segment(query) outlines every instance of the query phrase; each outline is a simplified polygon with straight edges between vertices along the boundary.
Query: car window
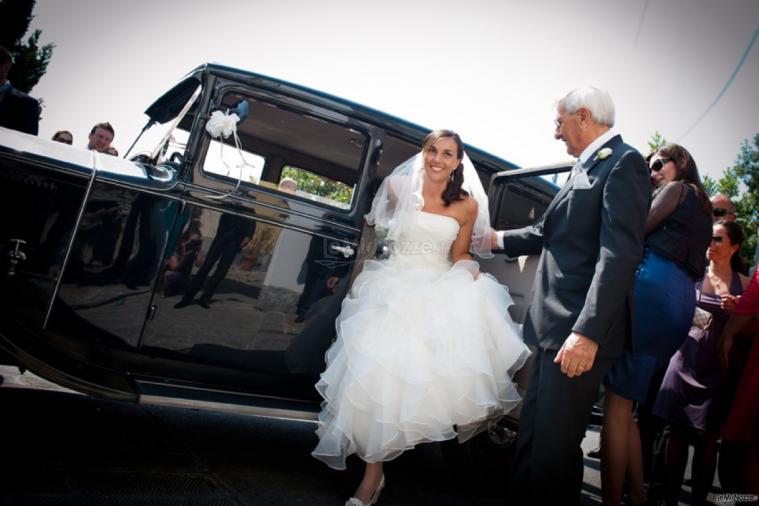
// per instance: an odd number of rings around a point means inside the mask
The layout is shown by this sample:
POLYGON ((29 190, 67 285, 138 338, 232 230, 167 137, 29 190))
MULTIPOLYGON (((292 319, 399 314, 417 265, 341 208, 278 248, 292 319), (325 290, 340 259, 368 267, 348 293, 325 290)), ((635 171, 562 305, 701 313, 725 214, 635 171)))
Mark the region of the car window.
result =
POLYGON ((250 97, 238 92, 224 94, 220 109, 227 110, 240 101, 247 101, 250 113, 237 125, 238 145, 232 135, 223 142, 212 140, 204 158, 203 172, 226 179, 235 184, 260 186, 276 192, 288 193, 319 204, 339 209, 350 209, 354 201, 354 195, 368 140, 363 132, 319 117, 311 113, 250 97))
POLYGON ((377 169, 377 174, 382 178, 386 177, 399 165, 420 152, 420 146, 414 143, 409 142, 392 135, 387 135, 385 138, 381 157, 377 169))
POLYGON ((277 189, 288 192, 307 199, 343 209, 349 209, 353 193, 353 187, 341 182, 302 168, 291 165, 284 165, 277 189))
POLYGON ((543 191, 537 190, 521 182, 506 183, 503 201, 497 209, 492 225, 497 230, 507 230, 519 228, 533 224, 545 211, 550 203, 552 195, 548 195, 543 191))

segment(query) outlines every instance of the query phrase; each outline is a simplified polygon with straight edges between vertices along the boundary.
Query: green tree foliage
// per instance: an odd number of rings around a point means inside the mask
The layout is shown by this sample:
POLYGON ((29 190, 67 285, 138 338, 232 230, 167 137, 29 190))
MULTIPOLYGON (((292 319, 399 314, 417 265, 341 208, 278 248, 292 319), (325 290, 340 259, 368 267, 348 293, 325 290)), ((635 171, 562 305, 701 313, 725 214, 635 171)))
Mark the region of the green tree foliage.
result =
POLYGON ((740 199, 737 200, 737 206, 738 221, 742 226, 747 239, 742 250, 747 258, 752 259, 756 250, 757 240, 757 229, 759 225, 759 134, 756 134, 751 143, 747 140, 742 143, 740 151, 732 168, 735 178, 739 180, 745 190, 740 199))
POLYGON ((707 192, 711 196, 722 194, 734 200, 738 197, 740 190, 740 181, 736 175, 733 167, 726 169, 721 179, 715 180, 706 175, 703 177, 702 182, 707 192))
POLYGON ((653 153, 663 146, 667 144, 666 139, 662 136, 658 130, 651 136, 648 142, 649 153, 653 153))
POLYGON ((702 179, 702 183, 707 193, 711 196, 721 193, 717 189, 717 181, 713 179, 707 175, 704 175, 702 179))
POLYGON ((346 204, 350 204, 353 192, 353 188, 348 186, 343 183, 291 166, 285 166, 282 171, 281 178, 289 177, 295 180, 298 184, 298 190, 346 204))
POLYGON ((15 62, 9 74, 8 78, 15 88, 28 93, 38 82, 45 73, 55 46, 51 43, 39 46, 40 29, 34 30, 25 42, 22 39, 27 32, 33 17, 32 13, 36 0, 0 0, 0 44, 7 48, 14 56, 15 62))

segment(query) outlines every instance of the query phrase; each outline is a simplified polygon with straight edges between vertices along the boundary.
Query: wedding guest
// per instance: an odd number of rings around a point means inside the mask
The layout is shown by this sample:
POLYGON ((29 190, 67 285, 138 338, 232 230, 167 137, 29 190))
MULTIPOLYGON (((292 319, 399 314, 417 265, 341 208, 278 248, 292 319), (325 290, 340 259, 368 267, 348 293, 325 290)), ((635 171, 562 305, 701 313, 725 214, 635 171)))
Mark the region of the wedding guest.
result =
POLYGON ((729 221, 735 221, 736 219, 735 207, 731 199, 723 194, 716 194, 710 199, 712 206, 712 218, 714 222, 722 220, 729 221))
POLYGON ((174 252, 167 262, 164 278, 163 293, 164 297, 168 297, 185 292, 189 285, 193 267, 201 267, 204 258, 202 252, 202 237, 199 220, 191 220, 181 237, 174 252))
POLYGON ((699 177, 696 164, 689 152, 681 146, 672 144, 660 148, 650 161, 651 179, 654 187, 653 200, 645 227, 645 249, 643 259, 636 274, 632 345, 614 365, 605 379, 607 389, 602 434, 602 492, 604 505, 620 505, 625 476, 628 477, 630 504, 637 505, 647 501, 644 489, 642 451, 639 429, 633 417, 633 402, 644 403, 654 375, 666 366, 687 335, 696 305, 694 281, 703 275, 706 261, 705 253, 711 237, 711 205, 699 177))
POLYGON ((753 335, 751 346, 728 418, 723 427, 721 434, 724 440, 747 444, 747 449, 743 465, 735 467, 739 473, 736 488, 737 492, 759 495, 759 401, 759 328, 759 268, 756 268, 750 282, 735 306, 720 339, 720 360, 724 368, 728 367, 731 357, 731 350, 735 343, 739 331, 750 325, 753 335))
POLYGON ((9 128, 33 135, 38 135, 38 129, 40 110, 39 102, 35 99, 13 87, 7 77, 14 63, 13 54, 6 48, 0 45, 0 127, 9 128))
POLYGON ((219 285, 225 278, 237 255, 255 233, 256 227, 256 222, 245 217, 230 213, 223 213, 219 219, 216 234, 211 243, 202 264, 188 285, 180 301, 175 304, 174 308, 180 309, 192 304, 197 293, 202 290, 197 302, 201 307, 209 309, 212 302, 212 298, 219 285), (209 280, 210 271, 216 266, 213 273, 209 280))
POLYGON ((614 131, 614 104, 607 91, 596 88, 578 88, 558 101, 554 138, 564 141, 569 154, 579 159, 568 182, 555 197, 538 223, 525 228, 495 233, 492 240, 509 256, 540 254, 533 294, 524 328, 525 341, 538 347, 521 413, 516 454, 508 487, 509 504, 550 504, 575 505, 580 501, 583 471, 581 443, 602 380, 630 337, 630 314, 634 274, 642 256, 645 220, 650 201, 650 183, 643 157, 614 131))
POLYGON ((324 398, 317 431, 320 440, 312 455, 336 469, 344 469, 346 456, 356 453, 366 464, 364 476, 354 496, 345 503, 349 506, 375 504, 384 484, 383 463, 424 442, 471 438, 490 418, 510 411, 521 400, 510 377, 530 355, 506 309, 512 302, 506 289, 488 274, 481 274, 469 251, 490 257, 490 231, 487 197, 457 133, 439 129, 426 136, 420 153, 398 167, 383 182, 366 217, 368 224, 387 230, 387 238, 393 245, 389 259, 367 261, 342 304, 342 310, 336 322, 337 339, 327 352, 327 367, 316 386, 324 398))
POLYGON ((285 177, 280 180, 278 185, 278 189, 285 192, 290 193, 295 193, 298 188, 298 183, 293 179, 289 177, 285 177))
POLYGON ((109 122, 102 122, 93 126, 88 137, 87 149, 97 151, 103 153, 109 148, 115 136, 115 131, 109 122))
POLYGON ((719 362, 719 337, 739 296, 749 280, 739 273, 746 268, 740 254, 743 237, 742 228, 733 221, 719 221, 713 226, 712 241, 707 250, 709 261, 705 276, 696 285, 697 312, 687 338, 671 359, 652 412, 670 423, 670 433, 666 448, 666 499, 668 504, 677 504, 689 455, 688 450, 689 442, 694 445, 691 475, 692 489, 692 504, 706 504, 707 495, 713 482, 717 459, 717 442, 719 431, 727 416, 740 372, 723 369, 719 362))
POLYGON ((73 144, 73 135, 70 131, 66 130, 59 130, 53 135, 51 139, 55 141, 71 145, 73 144))

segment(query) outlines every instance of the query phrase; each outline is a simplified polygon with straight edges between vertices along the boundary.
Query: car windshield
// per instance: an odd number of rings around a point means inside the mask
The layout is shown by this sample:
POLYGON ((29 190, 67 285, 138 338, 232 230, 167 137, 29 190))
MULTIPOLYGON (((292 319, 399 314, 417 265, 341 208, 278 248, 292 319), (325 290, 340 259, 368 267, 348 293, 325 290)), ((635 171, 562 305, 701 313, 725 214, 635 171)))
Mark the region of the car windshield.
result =
POLYGON ((186 150, 192 124, 203 87, 198 82, 191 94, 185 93, 180 97, 164 95, 145 112, 158 121, 150 122, 148 127, 141 135, 128 155, 129 159, 156 165, 168 162, 178 162, 182 160, 186 150), (174 116, 172 119, 159 123, 166 115, 174 116), (160 106, 164 106, 162 110, 156 111, 160 106), (168 110, 169 106, 173 110, 168 110))

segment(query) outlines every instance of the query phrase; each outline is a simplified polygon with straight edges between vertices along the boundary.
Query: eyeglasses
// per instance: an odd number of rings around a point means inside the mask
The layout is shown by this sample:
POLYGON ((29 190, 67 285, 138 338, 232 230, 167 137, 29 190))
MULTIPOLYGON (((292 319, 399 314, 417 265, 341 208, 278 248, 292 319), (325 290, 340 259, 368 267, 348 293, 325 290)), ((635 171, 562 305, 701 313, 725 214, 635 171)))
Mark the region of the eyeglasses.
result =
POLYGON ((734 212, 724 208, 714 208, 712 211, 713 216, 716 217, 722 217, 729 214, 735 215, 735 213, 734 212))
POLYGON ((656 160, 655 160, 650 167, 650 170, 656 172, 660 171, 663 167, 665 165, 671 161, 672 161, 672 159, 666 158, 660 158, 656 160))
POLYGON ((572 113, 567 113, 558 117, 558 118, 554 119, 555 128, 558 129, 562 127, 565 118, 574 115, 578 111, 576 111, 572 113))
POLYGON ((721 236, 712 236, 711 241, 715 243, 720 244, 722 243, 724 238, 721 236))

